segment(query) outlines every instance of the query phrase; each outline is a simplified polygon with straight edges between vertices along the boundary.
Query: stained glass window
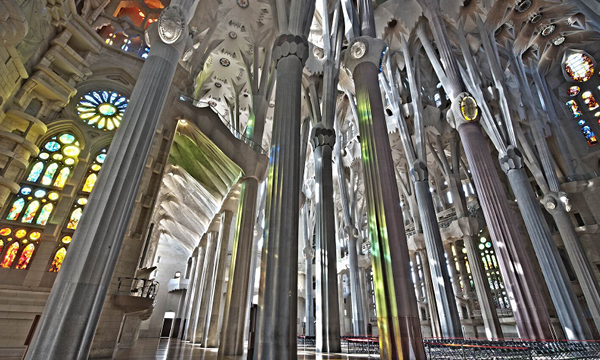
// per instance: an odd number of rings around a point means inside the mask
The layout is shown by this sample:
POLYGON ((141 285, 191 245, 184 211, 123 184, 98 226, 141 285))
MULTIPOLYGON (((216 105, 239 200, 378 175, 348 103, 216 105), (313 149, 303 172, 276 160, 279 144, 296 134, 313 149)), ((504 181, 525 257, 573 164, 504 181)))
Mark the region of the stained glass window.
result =
POLYGON ((84 192, 90 193, 92 190, 95 184, 97 178, 97 174, 93 173, 90 173, 86 179, 84 186, 82 189, 83 193, 84 192))
POLYGON ((47 222, 53 209, 53 205, 54 204, 51 203, 44 205, 36 222, 36 224, 44 226, 47 222))
POLYGON ((32 257, 35 250, 35 245, 32 243, 26 246, 21 253, 18 263, 16 266, 16 269, 26 269, 32 257))
POLYGON ((40 176, 42 171, 44 168, 44 163, 40 161, 35 164, 32 168, 27 179, 27 181, 32 182, 37 182, 40 176))
POLYGON ((76 209, 72 211, 70 219, 66 228, 75 230, 78 224, 83 212, 82 208, 76 208, 76 209))
POLYGON ((570 100, 566 102, 566 104, 568 108, 571 112, 572 116, 576 118, 582 115, 582 113, 576 101, 574 100, 570 100))
POLYGON ((54 257, 51 265, 49 271, 52 272, 58 272, 64 260, 66 253, 66 249, 65 247, 61 247, 61 248, 57 250, 54 257))
POLYGON ((40 205, 39 201, 35 200, 30 203, 29 204, 24 213, 21 221, 25 223, 31 223, 36 215, 37 211, 38 210, 40 205))
POLYGON ((479 248, 481 257, 488 281, 496 307, 501 308, 509 308, 510 306, 504 288, 504 284, 499 269, 499 267, 492 243, 486 237, 480 237, 479 248))
POLYGON ((0 262, 0 267, 5 268, 10 268, 12 265, 17 255, 19 248, 20 247, 19 242, 13 242, 8 248, 4 257, 1 263, 0 262))
POLYGON ((578 95, 580 92, 580 87, 578 86, 571 86, 568 90, 568 95, 572 97, 578 95))
POLYGON ((8 220, 16 220, 20 214, 25 204, 25 200, 22 198, 18 198, 20 199, 15 200, 11 208, 7 217, 8 220))
POLYGON ((582 94, 582 98, 590 111, 597 109, 599 106, 597 102, 591 92, 592 91, 587 91, 582 94))
POLYGON ((565 70, 569 77, 574 80, 578 82, 584 82, 590 79, 594 73, 594 64, 592 59, 587 55, 582 53, 573 53, 567 57, 564 64, 565 70))
POLYGON ((110 91, 99 91, 91 91, 82 96, 79 101, 77 107, 78 114, 81 120, 93 127, 103 130, 114 130, 119 127, 128 104, 129 100, 124 96, 116 92, 110 91))

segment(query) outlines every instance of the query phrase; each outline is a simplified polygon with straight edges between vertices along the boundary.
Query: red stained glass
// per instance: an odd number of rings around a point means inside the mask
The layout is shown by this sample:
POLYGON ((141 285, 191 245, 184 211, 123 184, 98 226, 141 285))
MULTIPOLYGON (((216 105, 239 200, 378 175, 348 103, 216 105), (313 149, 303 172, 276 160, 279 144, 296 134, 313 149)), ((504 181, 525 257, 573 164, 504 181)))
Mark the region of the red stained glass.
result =
POLYGON ((5 268, 10 268, 12 265, 15 259, 18 252, 20 246, 18 242, 13 242, 9 247, 1 263, 0 262, 0 267, 5 268))
POLYGON ((30 261, 35 250, 35 246, 34 244, 30 244, 26 246, 22 252, 17 265, 15 269, 26 269, 30 261))

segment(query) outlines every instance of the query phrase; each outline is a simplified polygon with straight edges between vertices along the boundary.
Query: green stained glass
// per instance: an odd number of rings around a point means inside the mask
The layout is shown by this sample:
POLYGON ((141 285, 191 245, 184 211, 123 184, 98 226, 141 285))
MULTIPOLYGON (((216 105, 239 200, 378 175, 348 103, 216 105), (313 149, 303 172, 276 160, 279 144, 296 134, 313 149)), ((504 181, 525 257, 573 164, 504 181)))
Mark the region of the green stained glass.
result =
POLYGON ((59 150, 61 147, 61 146, 58 142, 54 141, 50 141, 45 144, 45 148, 49 151, 53 151, 52 152, 59 150))
POLYGON ((43 170, 44 166, 44 164, 40 161, 35 164, 32 168, 27 179, 27 181, 32 182, 37 182, 43 170))
POLYGON ((52 184, 52 181, 56 172, 58 168, 58 164, 56 163, 51 163, 47 168, 42 178, 41 183, 48 186, 52 184))
POLYGON ((22 218, 22 222, 27 223, 31 223, 33 220, 38 210, 40 205, 39 201, 35 200, 37 201, 32 201, 28 206, 22 218))
POLYGON ((65 184, 70 174, 70 169, 66 167, 63 167, 59 173, 59 174, 54 182, 53 186, 60 188, 64 187, 65 184))
POLYGON ((38 218, 36 222, 37 225, 42 225, 42 226, 46 225, 47 222, 50 216, 53 209, 53 204, 46 204, 42 209, 38 218))
POLYGON ((11 208, 7 217, 8 220, 16 220, 20 214, 25 204, 25 200, 22 198, 15 200, 11 208))

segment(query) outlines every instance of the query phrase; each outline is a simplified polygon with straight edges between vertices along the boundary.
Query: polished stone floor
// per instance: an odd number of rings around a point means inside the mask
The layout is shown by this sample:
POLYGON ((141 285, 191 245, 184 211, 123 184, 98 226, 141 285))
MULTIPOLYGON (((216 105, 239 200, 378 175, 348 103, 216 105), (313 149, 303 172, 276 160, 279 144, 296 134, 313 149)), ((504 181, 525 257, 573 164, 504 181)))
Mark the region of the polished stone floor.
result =
MULTIPOLYGON (((122 360, 130 359, 133 360, 193 360, 245 360, 246 356, 232 356, 218 357, 216 349, 206 349, 177 340, 161 339, 139 339, 136 345, 130 349, 123 349, 118 351, 115 359, 122 360)), ((298 359, 303 360, 351 360, 374 359, 379 359, 379 356, 357 355, 350 356, 346 354, 318 354, 312 349, 304 349, 299 346, 298 353, 298 359)))

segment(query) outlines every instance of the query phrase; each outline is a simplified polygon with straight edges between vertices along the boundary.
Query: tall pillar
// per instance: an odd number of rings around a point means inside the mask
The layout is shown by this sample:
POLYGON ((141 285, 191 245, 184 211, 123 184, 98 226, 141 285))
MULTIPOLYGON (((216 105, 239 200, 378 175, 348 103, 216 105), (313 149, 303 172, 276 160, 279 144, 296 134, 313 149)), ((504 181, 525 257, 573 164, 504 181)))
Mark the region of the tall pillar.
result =
POLYGON ((204 271, 207 247, 207 234, 204 234, 200 242, 197 265, 195 270, 194 279, 194 287, 190 298, 190 302, 188 310, 187 326, 186 331, 185 340, 193 342, 196 328, 203 288, 202 283, 202 276, 204 271))
POLYGON ((230 235, 231 225, 233 214, 231 211, 226 210, 221 212, 220 222, 219 237, 215 258, 217 259, 216 270, 216 274, 213 285, 213 298, 207 316, 207 327, 203 336, 207 340, 202 342, 207 347, 218 347, 219 341, 219 331, 220 319, 222 315, 221 306, 223 295, 223 287, 225 280, 227 253, 230 235))
POLYGON ((121 126, 117 131, 109 150, 107 158, 69 248, 69 252, 53 286, 35 336, 25 359, 83 359, 87 358, 117 259, 147 161, 150 148, 174 75, 188 38, 187 21, 184 14, 195 7, 190 0, 176 0, 163 11, 157 24, 149 27, 148 32, 152 45, 149 55, 141 70, 121 126))
POLYGON ((194 250, 192 257, 192 266, 190 270, 189 277, 188 288, 186 292, 186 298, 184 311, 183 316, 185 322, 181 330, 181 334, 180 338, 183 340, 187 340, 187 331, 189 327, 189 321, 191 316, 193 304, 195 297, 195 293, 197 286, 196 282, 197 274, 198 262, 200 254, 204 249, 197 246, 194 250))
POLYGON ((425 297, 429 312, 430 316, 430 324, 433 337, 443 337, 442 327, 441 327, 437 305, 437 303, 435 300, 435 293, 434 288, 432 283, 433 279, 431 276, 430 267, 427 253, 425 249, 418 250, 421 261, 422 270, 423 274, 423 280, 425 288, 425 297))
POLYGON ((249 177, 243 180, 238 208, 236 228, 233 243, 229 276, 219 350, 219 355, 242 355, 244 350, 243 342, 246 320, 246 312, 248 304, 248 294, 253 240, 258 192, 258 183, 257 179, 249 177))
MULTIPOLYGON (((273 55, 276 67, 277 85, 268 176, 266 219, 265 234, 261 262, 261 273, 259 299, 259 322, 258 337, 254 355, 260 360, 273 359, 291 360, 297 358, 297 344, 296 335, 297 313, 298 249, 299 198, 301 187, 300 168, 304 165, 300 163, 301 85, 303 67, 308 55, 308 45, 305 35, 282 34, 275 41, 273 55)), ((305 18, 310 2, 292 1, 291 16, 305 18)), ((298 34, 304 34, 304 30, 297 26, 289 31, 298 34)))
POLYGON ((589 339, 591 334, 581 307, 574 293, 563 262, 553 241, 551 233, 538 202, 534 194, 523 164, 522 156, 519 150, 513 146, 509 146, 506 155, 500 157, 501 167, 507 174, 511 187, 518 201, 518 205, 533 246, 538 259, 552 299, 566 337, 571 340, 580 340, 589 339))
POLYGON ((385 54, 386 47, 384 42, 375 38, 371 0, 359 0, 360 11, 363 16, 362 27, 362 35, 351 42, 345 57, 345 64, 353 73, 355 82, 365 187, 365 198, 368 216, 377 307, 380 350, 381 357, 388 360, 409 359, 425 359, 417 307, 411 276, 407 243, 395 174, 395 169, 390 147, 378 78, 382 58, 385 54))
POLYGON ((454 293, 452 287, 444 254, 444 250, 431 192, 429 190, 428 171, 425 162, 421 160, 416 160, 411 169, 411 176, 414 183, 425 243, 427 250, 429 269, 432 278, 437 280, 430 282, 434 293, 434 297, 427 300, 436 302, 440 327, 442 336, 451 338, 458 337, 462 337, 462 330, 454 293))
POLYGON ((202 272, 202 279, 200 283, 199 301, 198 314, 193 337, 192 342, 205 344, 205 338, 204 338, 207 319, 209 321, 208 312, 214 293, 214 279, 216 262, 217 258, 216 254, 219 237, 219 233, 215 231, 209 231, 207 235, 207 244, 204 265, 202 272))
POLYGON ((335 219, 335 208, 333 198, 332 151, 335 141, 335 133, 333 129, 328 129, 322 122, 313 127, 311 139, 313 150, 315 171, 316 239, 315 237, 316 253, 315 275, 316 281, 316 349, 321 352, 341 352, 340 331, 340 318, 337 277, 337 251, 335 219))
POLYGON ((452 285, 453 290, 456 295, 461 294, 462 290, 461 291, 460 284, 459 275, 456 269, 456 266, 454 261, 454 257, 452 251, 452 243, 444 243, 444 250, 446 257, 445 263, 449 262, 446 264, 449 269, 449 275, 451 279, 452 285))
POLYGON ((305 307, 306 325, 305 336, 315 336, 315 325, 314 308, 313 304, 314 300, 313 281, 312 262, 315 254, 313 249, 311 240, 312 234, 310 234, 309 227, 307 203, 302 209, 303 228, 305 244, 303 252, 305 263, 305 307))

